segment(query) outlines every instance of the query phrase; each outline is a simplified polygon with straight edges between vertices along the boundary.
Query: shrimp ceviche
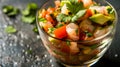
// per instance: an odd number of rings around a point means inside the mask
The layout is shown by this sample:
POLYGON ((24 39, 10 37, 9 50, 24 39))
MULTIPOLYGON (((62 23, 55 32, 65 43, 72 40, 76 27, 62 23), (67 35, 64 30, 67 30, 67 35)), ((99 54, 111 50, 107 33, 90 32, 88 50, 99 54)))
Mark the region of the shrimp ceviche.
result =
MULTIPOLYGON (((111 41, 112 34, 106 35, 107 34, 111 31, 114 26, 115 23, 113 22, 115 19, 115 12, 113 8, 111 6, 107 5, 103 5, 99 4, 92 0, 60 0, 62 1, 57 0, 53 2, 55 3, 54 7, 50 6, 48 8, 44 9, 40 9, 38 13, 38 24, 41 29, 48 35, 48 38, 47 38, 50 43, 51 44, 45 44, 45 46, 49 48, 48 51, 57 59, 65 64, 72 65, 80 65, 84 64, 91 63, 90 61, 97 58, 104 48, 104 47, 106 47, 101 45, 105 45, 106 41, 111 41), (103 47, 100 47, 101 46, 103 47)), ((108 45, 108 42, 107 43, 108 45)))

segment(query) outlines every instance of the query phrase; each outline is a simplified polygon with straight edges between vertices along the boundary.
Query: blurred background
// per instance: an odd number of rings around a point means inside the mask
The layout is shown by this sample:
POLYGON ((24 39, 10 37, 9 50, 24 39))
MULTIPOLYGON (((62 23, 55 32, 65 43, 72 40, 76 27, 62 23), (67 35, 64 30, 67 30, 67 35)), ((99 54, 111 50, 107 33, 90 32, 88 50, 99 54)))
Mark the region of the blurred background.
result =
MULTIPOLYGON (((51 58, 51 57, 48 53, 44 47, 42 47, 41 41, 39 36, 37 32, 36 31, 35 16, 30 17, 31 21, 28 22, 30 23, 24 23, 24 21, 28 21, 26 17, 24 18, 20 18, 23 17, 24 17, 25 14, 22 14, 27 8, 29 4, 34 3, 40 8, 47 0, 0 0, 0 67, 64 67, 58 63, 55 63, 53 58, 51 58), (6 5, 12 5, 16 10, 16 8, 19 9, 18 12, 11 13, 10 15, 15 15, 11 17, 9 17, 4 14, 2 8, 6 5), (12 26, 17 30, 11 31, 16 33, 13 34, 9 34, 5 32, 5 30, 7 26, 12 26)), ((94 65, 91 67, 103 67, 107 66, 112 67, 120 66, 120 31, 120 20, 119 22, 120 16, 120 0, 106 0, 109 2, 114 6, 118 14, 118 19, 117 28, 116 32, 115 37, 110 47, 102 58, 94 65)), ((33 12, 34 15, 37 12, 33 12)), ((30 12, 26 12, 26 14, 28 13, 30 12)))

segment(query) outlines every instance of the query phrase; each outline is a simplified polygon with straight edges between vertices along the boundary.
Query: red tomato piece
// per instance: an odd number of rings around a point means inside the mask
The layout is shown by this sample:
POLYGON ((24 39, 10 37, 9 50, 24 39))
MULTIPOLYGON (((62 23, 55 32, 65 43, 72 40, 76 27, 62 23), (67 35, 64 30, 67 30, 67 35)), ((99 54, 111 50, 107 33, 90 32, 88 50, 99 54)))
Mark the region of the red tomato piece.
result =
POLYGON ((47 13, 45 17, 49 22, 53 23, 54 21, 52 17, 48 14, 47 13))
POLYGON ((54 30, 55 37, 61 39, 67 36, 66 27, 66 25, 63 26, 59 28, 54 30))
POLYGON ((55 10, 55 8, 52 8, 50 6, 47 10, 48 14, 52 14, 55 10))

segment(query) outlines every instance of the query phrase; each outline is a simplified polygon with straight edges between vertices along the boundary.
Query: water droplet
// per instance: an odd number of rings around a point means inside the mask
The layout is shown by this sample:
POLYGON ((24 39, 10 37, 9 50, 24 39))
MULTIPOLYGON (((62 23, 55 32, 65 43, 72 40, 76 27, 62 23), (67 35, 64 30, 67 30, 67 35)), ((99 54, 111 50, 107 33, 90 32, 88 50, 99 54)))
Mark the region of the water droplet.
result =
POLYGON ((25 51, 23 48, 22 52, 24 53, 25 51))
POLYGON ((16 55, 19 57, 21 57, 21 54, 19 53, 16 55))
POLYGON ((17 67, 18 65, 18 63, 16 62, 14 62, 14 67, 17 67))
POLYGON ((115 54, 114 57, 118 57, 118 54, 115 54))
POLYGON ((36 61, 40 61, 41 60, 37 54, 36 57, 35 55, 36 61))
POLYGON ((40 39, 40 37, 41 36, 37 35, 37 39, 40 39))
POLYGON ((52 59, 50 59, 49 62, 52 63, 52 59))
POLYGON ((32 50, 31 46, 29 49, 30 50, 32 50))
POLYGON ((26 51, 25 54, 26 55, 29 53, 26 51))
POLYGON ((51 63, 51 67, 54 67, 53 63, 52 65, 51 63))
POLYGON ((45 58, 48 56, 45 54, 44 57, 45 58))
POLYGON ((30 47, 27 43, 27 48, 29 48, 30 47))
POLYGON ((12 46, 12 43, 8 44, 11 46, 12 46))

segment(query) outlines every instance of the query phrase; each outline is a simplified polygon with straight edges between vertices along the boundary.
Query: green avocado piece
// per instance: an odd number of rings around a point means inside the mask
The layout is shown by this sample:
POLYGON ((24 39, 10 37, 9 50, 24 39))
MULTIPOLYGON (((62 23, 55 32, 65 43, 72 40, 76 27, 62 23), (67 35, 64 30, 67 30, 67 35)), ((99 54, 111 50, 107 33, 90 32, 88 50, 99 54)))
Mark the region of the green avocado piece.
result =
POLYGON ((106 22, 112 19, 110 16, 106 16, 102 14, 96 14, 94 15, 89 18, 89 19, 94 22, 101 25, 105 24, 106 22))

